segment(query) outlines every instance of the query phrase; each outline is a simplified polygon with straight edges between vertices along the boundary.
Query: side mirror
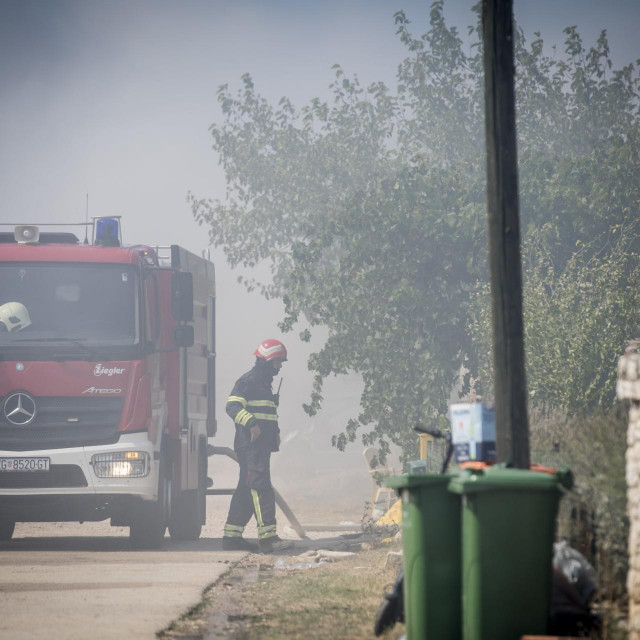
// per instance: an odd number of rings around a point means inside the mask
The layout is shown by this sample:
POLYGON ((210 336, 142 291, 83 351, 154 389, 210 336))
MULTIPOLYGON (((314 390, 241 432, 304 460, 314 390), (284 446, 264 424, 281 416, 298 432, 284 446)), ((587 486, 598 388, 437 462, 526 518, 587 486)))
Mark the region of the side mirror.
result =
POLYGON ((193 346, 195 337, 194 334, 194 327, 190 325, 182 325, 174 328, 173 333, 173 338, 174 342, 177 347, 189 347, 193 346))
POLYGON ((173 317, 179 321, 189 322, 193 320, 193 281, 192 274, 188 272, 175 272, 172 274, 171 287, 171 308, 173 317))

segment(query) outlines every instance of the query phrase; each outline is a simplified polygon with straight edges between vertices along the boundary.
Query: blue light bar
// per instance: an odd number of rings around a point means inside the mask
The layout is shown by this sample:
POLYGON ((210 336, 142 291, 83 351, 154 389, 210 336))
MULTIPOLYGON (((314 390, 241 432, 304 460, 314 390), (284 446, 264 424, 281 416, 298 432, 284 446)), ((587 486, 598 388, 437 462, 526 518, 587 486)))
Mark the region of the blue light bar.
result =
POLYGON ((119 220, 116 218, 105 217, 96 219, 95 236, 94 244, 109 247, 116 247, 120 246, 120 235, 119 220))

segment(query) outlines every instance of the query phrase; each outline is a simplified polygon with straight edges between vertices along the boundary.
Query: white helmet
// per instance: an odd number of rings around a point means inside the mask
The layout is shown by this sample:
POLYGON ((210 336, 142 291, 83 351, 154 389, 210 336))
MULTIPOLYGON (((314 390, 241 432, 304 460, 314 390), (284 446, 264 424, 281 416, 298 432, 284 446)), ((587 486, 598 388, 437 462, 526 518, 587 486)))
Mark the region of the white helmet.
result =
POLYGON ((3 322, 9 332, 20 330, 30 325, 31 321, 27 309, 22 303, 16 302, 8 302, 1 306, 0 307, 0 322, 3 322))

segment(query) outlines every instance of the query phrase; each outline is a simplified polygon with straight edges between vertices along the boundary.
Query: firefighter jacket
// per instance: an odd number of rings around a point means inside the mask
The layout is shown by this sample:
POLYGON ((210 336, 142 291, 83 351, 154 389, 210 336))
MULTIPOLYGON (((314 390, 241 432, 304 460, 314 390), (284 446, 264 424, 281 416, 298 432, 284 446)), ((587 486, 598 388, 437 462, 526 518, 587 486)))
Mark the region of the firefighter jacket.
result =
POLYGON ((237 380, 230 395, 227 400, 226 409, 227 414, 234 420, 236 433, 233 446, 236 451, 255 445, 260 448, 269 451, 279 451, 279 429, 277 419, 277 400, 271 389, 274 372, 270 365, 266 362, 257 360, 255 366, 237 380), (260 436, 252 444, 250 430, 255 425, 259 425, 261 432, 260 436))

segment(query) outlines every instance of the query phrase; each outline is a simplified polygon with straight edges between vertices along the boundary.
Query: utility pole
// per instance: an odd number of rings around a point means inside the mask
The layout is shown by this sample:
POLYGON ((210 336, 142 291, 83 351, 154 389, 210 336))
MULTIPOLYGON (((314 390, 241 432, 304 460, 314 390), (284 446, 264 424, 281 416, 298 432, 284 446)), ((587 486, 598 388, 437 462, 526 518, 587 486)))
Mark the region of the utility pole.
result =
POLYGON ((489 239, 489 258, 493 324, 494 375, 497 448, 498 461, 511 463, 517 468, 529 468, 529 431, 528 426, 523 327, 517 154, 515 114, 513 23, 513 0, 482 0, 485 90, 485 110, 489 239))

